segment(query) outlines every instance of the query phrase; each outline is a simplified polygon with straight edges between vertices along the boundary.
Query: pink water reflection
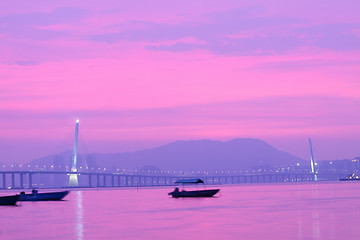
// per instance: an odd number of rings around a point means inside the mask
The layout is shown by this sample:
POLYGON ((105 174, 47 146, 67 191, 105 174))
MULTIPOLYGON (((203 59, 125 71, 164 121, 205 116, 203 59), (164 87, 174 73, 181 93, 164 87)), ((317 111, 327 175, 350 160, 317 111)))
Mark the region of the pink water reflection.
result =
POLYGON ((357 219, 360 213, 360 185, 356 183, 322 183, 318 184, 257 185, 221 186, 221 196, 214 198, 192 199, 169 199, 166 193, 173 189, 168 188, 144 189, 137 189, 74 191, 62 202, 27 202, 18 207, 0 207, 0 239, 170 239, 320 239, 358 239, 360 235, 357 219))

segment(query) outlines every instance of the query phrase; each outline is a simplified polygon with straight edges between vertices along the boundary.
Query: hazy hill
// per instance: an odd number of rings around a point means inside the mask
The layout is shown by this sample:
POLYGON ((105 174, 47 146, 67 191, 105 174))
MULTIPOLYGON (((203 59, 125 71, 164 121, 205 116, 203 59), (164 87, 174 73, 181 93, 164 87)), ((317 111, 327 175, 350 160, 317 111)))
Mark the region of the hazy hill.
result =
MULTIPOLYGON (((84 156, 80 155, 79 159, 86 159, 91 161, 93 165, 100 167, 112 168, 139 169, 148 166, 166 170, 234 170, 251 169, 258 166, 279 166, 294 165, 302 160, 297 157, 285 152, 276 149, 262 140, 254 139, 242 138, 224 142, 220 141, 206 140, 178 141, 155 148, 132 152, 106 154, 94 153, 84 156)), ((32 163, 57 162, 64 161, 67 165, 71 159, 71 151, 67 151, 61 154, 46 157, 32 161, 32 163)))
POLYGON ((35 159, 24 165, 31 165, 32 168, 36 167, 37 168, 45 170, 55 170, 50 167, 54 166, 56 171, 57 170, 61 171, 65 170, 65 165, 71 166, 72 152, 71 150, 68 150, 61 153, 55 154, 50 155, 35 159), (60 168, 58 167, 61 166, 60 168))

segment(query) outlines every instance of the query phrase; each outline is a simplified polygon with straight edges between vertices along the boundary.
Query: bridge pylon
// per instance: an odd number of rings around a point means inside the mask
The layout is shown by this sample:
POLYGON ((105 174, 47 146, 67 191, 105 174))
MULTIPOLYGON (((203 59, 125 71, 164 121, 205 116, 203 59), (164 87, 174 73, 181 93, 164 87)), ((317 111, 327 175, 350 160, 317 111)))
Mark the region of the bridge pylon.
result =
POLYGON ((74 174, 70 174, 69 179, 69 186, 71 187, 75 187, 79 185, 78 181, 77 168, 77 153, 78 139, 79 123, 79 119, 76 120, 75 131, 75 136, 73 152, 72 165, 71 172, 74 172, 74 174))

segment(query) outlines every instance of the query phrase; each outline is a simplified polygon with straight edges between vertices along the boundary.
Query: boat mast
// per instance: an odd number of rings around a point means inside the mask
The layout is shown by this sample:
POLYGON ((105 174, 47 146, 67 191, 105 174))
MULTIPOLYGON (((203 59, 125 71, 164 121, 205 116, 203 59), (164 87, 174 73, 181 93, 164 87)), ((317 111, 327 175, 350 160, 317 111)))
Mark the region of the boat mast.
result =
MULTIPOLYGON (((71 172, 77 173, 77 153, 78 139, 79 123, 79 119, 76 120, 75 131, 75 136, 73 152, 72 165, 71 172)), ((77 174, 70 174, 69 181, 69 186, 78 186, 78 178, 77 174)))
POLYGON ((314 181, 317 181, 317 177, 315 167, 315 162, 313 154, 311 139, 309 138, 310 151, 311 157, 311 173, 314 174, 314 181))

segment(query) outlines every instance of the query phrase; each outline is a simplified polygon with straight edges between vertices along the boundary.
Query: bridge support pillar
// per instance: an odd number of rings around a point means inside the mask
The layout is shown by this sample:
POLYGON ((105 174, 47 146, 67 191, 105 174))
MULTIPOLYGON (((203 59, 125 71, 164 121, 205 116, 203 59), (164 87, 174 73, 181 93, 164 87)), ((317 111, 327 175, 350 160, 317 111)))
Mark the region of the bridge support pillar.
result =
POLYGON ((12 184, 12 188, 15 188, 15 175, 13 172, 11 175, 12 184))
POLYGON ((28 188, 31 189, 32 187, 32 175, 33 174, 29 173, 29 183, 28 188))
POLYGON ((6 175, 7 174, 3 173, 3 188, 6 189, 6 175))
POLYGON ((92 187, 92 176, 93 175, 89 174, 89 178, 88 183, 89 181, 89 187, 92 187))
POLYGON ((23 183, 23 175, 24 174, 20 173, 20 188, 24 189, 22 188, 24 188, 23 183))

